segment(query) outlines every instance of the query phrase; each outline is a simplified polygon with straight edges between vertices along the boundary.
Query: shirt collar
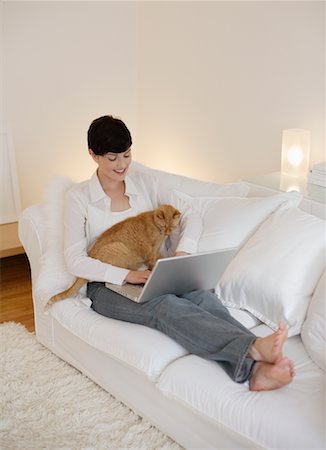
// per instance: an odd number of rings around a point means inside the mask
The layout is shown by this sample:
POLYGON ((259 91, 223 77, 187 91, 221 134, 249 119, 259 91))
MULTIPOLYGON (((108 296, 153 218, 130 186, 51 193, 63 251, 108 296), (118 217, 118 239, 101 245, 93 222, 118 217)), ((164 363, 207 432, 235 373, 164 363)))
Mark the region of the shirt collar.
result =
MULTIPOLYGON (((91 201, 94 202, 98 201, 104 198, 108 198, 101 185, 97 175, 97 171, 95 171, 90 180, 89 186, 90 192, 91 201)), ((134 181, 131 176, 127 173, 125 180, 125 194, 128 195, 137 195, 138 192, 134 181)))
POLYGON ((138 193, 138 191, 135 182, 132 177, 132 175, 128 173, 126 176, 125 181, 125 194, 128 195, 137 195, 138 193))
POLYGON ((107 197, 101 185, 97 175, 97 171, 95 171, 90 180, 89 186, 91 201, 95 202, 102 199, 107 197))

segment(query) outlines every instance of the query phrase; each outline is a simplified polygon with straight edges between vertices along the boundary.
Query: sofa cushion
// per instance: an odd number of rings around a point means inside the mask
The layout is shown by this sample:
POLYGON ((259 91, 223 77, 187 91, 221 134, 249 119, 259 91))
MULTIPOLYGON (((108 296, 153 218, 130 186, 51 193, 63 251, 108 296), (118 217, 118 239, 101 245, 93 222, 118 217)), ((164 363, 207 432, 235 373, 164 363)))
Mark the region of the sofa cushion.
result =
POLYGON ((317 365, 326 371, 326 271, 325 271, 319 281, 310 303, 306 319, 303 325, 301 333, 302 340, 305 347, 310 356, 317 365))
POLYGON ((102 316, 94 311, 77 299, 67 299, 53 305, 50 311, 51 315, 64 327, 84 341, 133 369, 141 372, 150 380, 155 382, 167 366, 175 360, 187 354, 186 350, 169 337, 158 331, 141 325, 115 320, 102 316))
POLYGON ((198 246, 198 251, 202 252, 216 250, 225 248, 240 247, 257 229, 263 221, 279 207, 293 207, 298 205, 302 198, 302 196, 296 192, 278 194, 263 198, 218 198, 214 199, 210 198, 200 198, 195 200, 195 204, 201 212, 203 223, 203 231, 198 246))
POLYGON ((289 329, 289 335, 294 335, 300 333, 311 298, 318 281, 325 268, 325 221, 304 212, 296 208, 285 209, 281 208, 269 217, 239 251, 226 270, 216 288, 216 292, 225 306, 248 310, 263 322, 275 329, 281 320, 287 320, 289 329))
POLYGON ((74 281, 75 277, 69 273, 65 263, 63 249, 63 211, 64 197, 66 193, 74 184, 71 180, 63 177, 54 178, 45 188, 44 216, 45 232, 45 247, 41 259, 39 275, 35 284, 34 289, 36 297, 40 299, 44 307, 54 293, 57 293, 69 287, 74 281))
POLYGON ((325 385, 324 373, 312 362, 304 349, 300 337, 296 336, 288 340, 285 345, 285 354, 296 361, 297 374, 292 383, 280 389, 267 392, 249 392, 247 383, 243 384, 235 384, 217 363, 203 359, 193 355, 189 355, 172 363, 164 372, 160 378, 158 388, 168 397, 189 407, 194 410, 207 420, 212 421, 246 437, 262 448, 279 449, 293 449, 300 448, 319 449, 324 448, 324 427, 325 413, 321 399, 324 395, 325 385))
MULTIPOLYGON (((79 296, 58 302, 52 306, 50 313, 62 326, 92 346, 134 369, 143 373, 152 381, 156 381, 165 368, 176 359, 188 354, 186 350, 170 338, 159 331, 140 325, 107 318, 97 313, 90 308, 91 301, 86 297, 79 296)), ((235 310, 230 313, 241 323, 248 328, 254 328, 257 324, 257 318, 244 311, 235 310)))
MULTIPOLYGON (((241 247, 266 219, 276 210, 280 207, 284 208, 297 206, 302 201, 302 195, 296 192, 283 193, 261 198, 219 197, 215 198, 209 197, 198 197, 194 199, 183 193, 177 192, 175 193, 185 201, 192 199, 193 204, 200 213, 202 218, 203 226, 202 234, 198 243, 198 252, 202 252, 241 247)), ((173 254, 179 240, 179 230, 175 230, 170 237, 170 246, 173 254)))

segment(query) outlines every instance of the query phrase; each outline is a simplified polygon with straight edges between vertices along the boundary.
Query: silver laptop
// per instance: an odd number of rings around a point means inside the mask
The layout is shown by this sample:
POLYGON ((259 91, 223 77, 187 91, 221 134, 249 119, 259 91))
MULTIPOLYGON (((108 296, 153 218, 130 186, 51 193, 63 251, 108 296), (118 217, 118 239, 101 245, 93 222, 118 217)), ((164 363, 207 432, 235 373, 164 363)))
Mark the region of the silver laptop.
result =
POLYGON ((210 289, 214 288, 228 265, 238 249, 228 249, 219 251, 200 253, 190 255, 164 258, 157 261, 145 285, 136 285, 127 283, 121 286, 109 283, 104 284, 110 289, 136 302, 141 303, 148 301, 164 294, 171 294, 180 295, 194 290, 203 289, 210 289))

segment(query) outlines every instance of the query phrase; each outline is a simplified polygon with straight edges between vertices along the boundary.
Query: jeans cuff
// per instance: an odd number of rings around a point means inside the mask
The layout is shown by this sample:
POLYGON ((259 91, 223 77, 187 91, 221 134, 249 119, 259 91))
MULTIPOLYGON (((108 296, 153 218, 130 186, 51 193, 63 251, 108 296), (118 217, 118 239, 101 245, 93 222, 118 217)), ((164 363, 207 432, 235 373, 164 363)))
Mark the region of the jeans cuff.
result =
POLYGON ((245 348, 242 356, 239 360, 236 367, 234 375, 234 381, 238 383, 242 383, 246 381, 250 378, 254 365, 256 361, 252 359, 247 357, 248 352, 251 346, 256 339, 256 336, 252 336, 252 338, 247 344, 245 348))

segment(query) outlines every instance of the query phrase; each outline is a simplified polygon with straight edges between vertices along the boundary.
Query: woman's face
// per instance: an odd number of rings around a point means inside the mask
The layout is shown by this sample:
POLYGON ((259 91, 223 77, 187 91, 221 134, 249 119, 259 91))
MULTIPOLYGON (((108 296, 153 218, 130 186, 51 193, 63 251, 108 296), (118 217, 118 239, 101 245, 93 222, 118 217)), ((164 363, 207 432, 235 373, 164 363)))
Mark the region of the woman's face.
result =
POLYGON ((98 165, 98 174, 109 178, 113 181, 122 181, 124 180, 132 160, 131 153, 131 147, 124 152, 118 153, 113 153, 109 152, 102 156, 96 155, 90 150, 90 154, 98 165))

